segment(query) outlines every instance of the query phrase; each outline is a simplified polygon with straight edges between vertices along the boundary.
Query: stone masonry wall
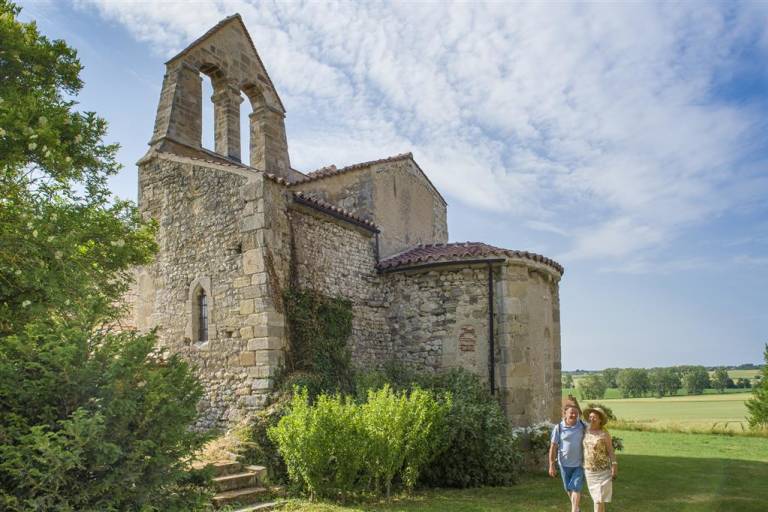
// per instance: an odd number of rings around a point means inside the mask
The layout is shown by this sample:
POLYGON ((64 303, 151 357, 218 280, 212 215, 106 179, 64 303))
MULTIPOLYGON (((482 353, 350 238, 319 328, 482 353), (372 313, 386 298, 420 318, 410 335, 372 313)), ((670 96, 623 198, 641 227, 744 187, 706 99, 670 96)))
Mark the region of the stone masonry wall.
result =
POLYGON ((245 412, 260 408, 265 401, 282 347, 283 326, 271 327, 270 320, 267 271, 262 251, 264 226, 263 176, 254 172, 236 173, 210 166, 157 157, 141 164, 139 175, 139 205, 144 216, 156 218, 160 225, 158 236, 159 252, 154 263, 137 270, 136 326, 143 331, 158 326, 159 342, 173 352, 179 353, 196 366, 206 395, 199 405, 201 428, 223 427, 235 421, 245 412), (198 341, 196 293, 202 288, 208 299, 209 333, 207 341, 198 341))
POLYGON ((384 278, 392 296, 386 319, 389 325, 389 333, 393 340, 395 356, 412 367, 434 371, 443 368, 461 367, 476 373, 487 382, 489 362, 487 266, 462 267, 458 266, 419 272, 402 272, 385 274, 384 278))
POLYGON ((525 425, 544 420, 556 420, 560 415, 561 391, 560 312, 558 285, 559 276, 547 267, 527 262, 510 262, 502 267, 497 284, 497 336, 500 354, 498 372, 499 383, 507 416, 514 425, 525 425))
POLYGON ((386 301, 375 267, 375 242, 374 233, 301 205, 296 205, 289 212, 294 244, 294 282, 302 289, 312 289, 329 296, 350 299, 353 304, 352 334, 350 343, 355 361, 365 366, 374 366, 392 358, 392 348, 383 314, 386 301))

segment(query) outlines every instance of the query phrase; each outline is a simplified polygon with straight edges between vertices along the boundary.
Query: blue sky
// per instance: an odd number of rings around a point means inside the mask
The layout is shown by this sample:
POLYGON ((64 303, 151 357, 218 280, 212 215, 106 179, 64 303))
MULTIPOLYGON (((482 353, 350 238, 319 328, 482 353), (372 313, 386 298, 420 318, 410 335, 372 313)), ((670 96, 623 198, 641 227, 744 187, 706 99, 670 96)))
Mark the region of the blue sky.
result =
MULTIPOLYGON (((538 252, 558 260, 567 269, 561 284, 563 365, 564 369, 760 362, 768 327, 768 3, 725 2, 607 3, 413 3, 135 2, 111 0, 23 1, 22 19, 36 19, 43 32, 76 48, 84 65, 81 109, 96 111, 110 122, 109 140, 120 142, 123 170, 110 184, 119 196, 136 199, 136 166, 150 137, 164 70, 163 62, 225 16, 239 11, 285 104, 289 146, 293 167, 306 171, 332 164, 339 166, 410 151, 448 200, 450 241, 483 241, 504 247, 538 252)), ((212 130, 209 111, 205 127, 209 144, 212 130)))

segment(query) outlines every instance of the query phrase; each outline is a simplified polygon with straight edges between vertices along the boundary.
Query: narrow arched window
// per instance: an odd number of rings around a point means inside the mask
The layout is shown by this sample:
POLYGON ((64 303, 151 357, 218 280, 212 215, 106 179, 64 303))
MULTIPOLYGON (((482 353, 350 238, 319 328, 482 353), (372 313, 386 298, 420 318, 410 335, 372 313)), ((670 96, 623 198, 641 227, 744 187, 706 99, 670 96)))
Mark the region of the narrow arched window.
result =
POLYGON ((198 323, 199 328, 198 330, 199 334, 198 341, 208 341, 208 312, 207 297, 205 291, 201 290, 198 296, 198 310, 199 314, 198 323))

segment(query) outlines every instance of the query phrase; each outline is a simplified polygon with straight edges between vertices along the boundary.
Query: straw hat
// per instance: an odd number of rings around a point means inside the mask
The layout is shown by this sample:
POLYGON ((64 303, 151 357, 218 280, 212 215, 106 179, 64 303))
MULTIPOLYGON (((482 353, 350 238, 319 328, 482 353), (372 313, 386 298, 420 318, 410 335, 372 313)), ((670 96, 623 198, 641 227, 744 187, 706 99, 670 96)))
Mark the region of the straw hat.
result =
POLYGON ((598 414, 601 419, 601 426, 605 426, 608 421, 608 417, 606 413, 602 409, 598 407, 589 407, 583 411, 583 417, 587 419, 592 412, 598 414))
POLYGON ((577 399, 573 395, 569 395, 563 399, 563 407, 562 405, 563 412, 570 407, 575 407, 580 414, 582 414, 582 411, 577 399))

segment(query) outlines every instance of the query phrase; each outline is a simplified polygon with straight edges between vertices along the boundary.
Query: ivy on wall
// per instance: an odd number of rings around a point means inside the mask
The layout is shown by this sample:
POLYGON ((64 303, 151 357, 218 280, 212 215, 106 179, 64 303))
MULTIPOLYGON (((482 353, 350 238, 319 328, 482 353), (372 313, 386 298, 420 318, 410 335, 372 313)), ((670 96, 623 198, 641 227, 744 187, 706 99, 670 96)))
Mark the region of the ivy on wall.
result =
POLYGON ((350 392, 353 387, 353 374, 351 362, 351 353, 348 343, 352 328, 352 305, 350 300, 329 297, 313 290, 301 290, 293 288, 285 292, 284 301, 289 332, 290 349, 286 359, 287 378, 283 384, 291 387, 296 384, 305 385, 313 395, 323 392, 350 392))

